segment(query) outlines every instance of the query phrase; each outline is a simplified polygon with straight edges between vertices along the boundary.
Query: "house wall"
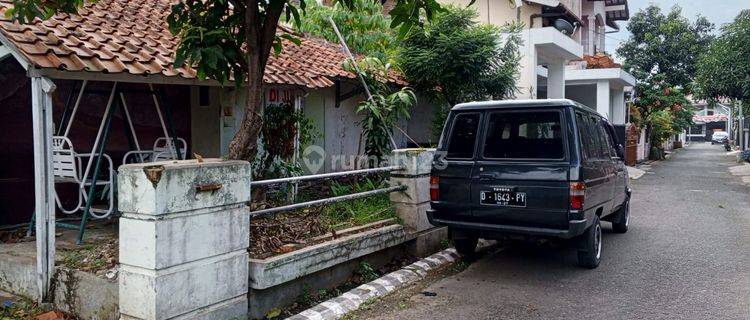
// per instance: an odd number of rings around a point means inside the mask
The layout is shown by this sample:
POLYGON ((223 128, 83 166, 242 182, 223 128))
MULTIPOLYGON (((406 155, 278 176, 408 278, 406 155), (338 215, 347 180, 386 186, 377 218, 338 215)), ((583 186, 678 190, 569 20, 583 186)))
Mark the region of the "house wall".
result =
POLYGON ((221 115, 220 98, 220 91, 207 87, 202 89, 194 85, 191 89, 191 139, 192 143, 191 147, 194 153, 199 154, 205 157, 222 157, 221 145, 215 142, 220 140, 221 115), (207 98, 209 104, 204 104, 207 98), (201 95, 208 95, 208 97, 201 97, 201 95), (202 99, 204 103, 201 103, 202 99))
MULTIPOLYGON (((412 111, 411 116, 407 124, 407 129, 408 135, 422 147, 435 146, 438 142, 438 137, 433 136, 433 120, 438 107, 436 104, 425 97, 417 95, 417 104, 412 111)), ((412 142, 409 139, 406 144, 411 146, 412 142)))
MULTIPOLYGON (((535 13, 541 13, 541 6, 533 4, 526 4, 517 9, 512 7, 506 0, 476 0, 471 7, 476 9, 478 13, 477 21, 480 22, 502 26, 511 22, 518 21, 524 23, 528 28, 531 20, 531 15, 535 13)), ((442 4, 451 4, 460 7, 467 7, 471 2, 470 0, 438 0, 442 4)), ((541 27, 541 18, 537 18, 534 23, 536 27, 541 27)))

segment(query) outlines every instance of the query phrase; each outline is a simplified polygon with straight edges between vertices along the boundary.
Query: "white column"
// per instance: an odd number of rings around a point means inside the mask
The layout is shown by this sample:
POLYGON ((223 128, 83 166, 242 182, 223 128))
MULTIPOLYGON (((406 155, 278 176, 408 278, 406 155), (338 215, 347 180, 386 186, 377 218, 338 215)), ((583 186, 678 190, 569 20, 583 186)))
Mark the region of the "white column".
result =
POLYGON ((537 74, 536 70, 537 62, 536 48, 532 41, 530 30, 524 30, 521 34, 523 41, 523 45, 518 49, 521 54, 519 81, 517 83, 518 92, 517 94, 517 98, 522 99, 536 99, 537 85, 537 74))
POLYGON ((598 48, 599 46, 599 51, 603 52, 606 51, 605 42, 605 36, 606 28, 605 26, 601 26, 600 28, 599 26, 599 43, 598 48))
POLYGON ((610 92, 609 81, 605 80, 598 81, 596 86, 597 88, 596 111, 606 118, 610 120, 610 113, 609 115, 610 105, 610 92))
POLYGON ((612 90, 612 117, 610 120, 614 124, 626 124, 626 114, 625 97, 623 88, 617 88, 612 90))
POLYGON ((553 63, 548 64, 547 91, 547 97, 550 99, 565 99, 565 61, 561 60, 553 63))
POLYGON ((54 273, 55 253, 55 194, 52 167, 52 136, 54 131, 52 119, 53 106, 51 95, 56 88, 52 81, 43 77, 32 77, 32 111, 34 150, 35 196, 36 247, 38 300, 43 301, 47 299, 51 284, 51 280, 54 273))
POLYGON ((118 207, 122 213, 119 224, 119 304, 121 319, 138 320, 192 319, 245 319, 248 311, 248 285, 249 212, 246 204, 250 201, 251 165, 245 161, 222 161, 218 159, 205 159, 202 163, 195 160, 122 165, 118 171, 118 207))
POLYGON ((392 174, 390 178, 390 184, 393 186, 399 186, 404 185, 408 188, 403 192, 395 192, 390 194, 391 203, 404 226, 411 231, 418 232, 433 228, 429 222, 426 213, 430 206, 430 190, 429 175, 433 159, 435 155, 435 149, 425 149, 418 151, 411 149, 397 149, 393 151, 391 163, 404 167, 405 169, 392 174))
POLYGON ((596 19, 595 15, 589 15, 588 18, 588 40, 586 50, 586 54, 590 55, 594 55, 595 54, 594 49, 595 42, 597 38, 596 37, 596 19))

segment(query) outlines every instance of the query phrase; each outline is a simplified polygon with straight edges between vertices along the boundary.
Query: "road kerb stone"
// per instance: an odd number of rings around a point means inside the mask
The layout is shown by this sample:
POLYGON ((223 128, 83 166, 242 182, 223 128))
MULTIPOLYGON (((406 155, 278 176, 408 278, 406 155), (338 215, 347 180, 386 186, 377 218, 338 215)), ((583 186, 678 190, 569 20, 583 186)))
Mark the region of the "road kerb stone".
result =
POLYGON ((339 319, 348 313, 357 310, 362 304, 371 299, 381 297, 422 279, 427 275, 429 271, 439 268, 457 261, 460 257, 454 248, 449 248, 422 259, 403 268, 385 275, 382 277, 353 289, 336 298, 330 299, 289 318, 291 320, 330 320, 339 319))

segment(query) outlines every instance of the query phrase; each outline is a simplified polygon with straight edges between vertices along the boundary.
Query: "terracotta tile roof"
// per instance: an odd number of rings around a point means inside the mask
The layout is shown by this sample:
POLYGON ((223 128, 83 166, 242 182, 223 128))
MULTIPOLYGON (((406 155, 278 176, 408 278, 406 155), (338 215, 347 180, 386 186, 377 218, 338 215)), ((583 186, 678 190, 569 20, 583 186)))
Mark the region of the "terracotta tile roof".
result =
MULTIPOLYGON (((136 75, 147 75, 160 74, 167 77, 197 78, 195 70, 189 67, 174 68, 172 56, 179 40, 168 31, 166 19, 174 0, 101 0, 93 4, 88 4, 80 10, 79 15, 58 14, 45 22, 37 19, 28 24, 21 25, 5 17, 5 11, 12 6, 12 0, 0 0, 0 32, 36 68, 52 68, 60 70, 111 73, 126 73, 136 75)), ((270 57, 263 80, 269 84, 288 84, 316 88, 332 86, 337 78, 355 78, 354 74, 345 71, 340 64, 347 58, 339 46, 317 38, 305 37, 299 47, 287 41, 280 55, 270 57)))

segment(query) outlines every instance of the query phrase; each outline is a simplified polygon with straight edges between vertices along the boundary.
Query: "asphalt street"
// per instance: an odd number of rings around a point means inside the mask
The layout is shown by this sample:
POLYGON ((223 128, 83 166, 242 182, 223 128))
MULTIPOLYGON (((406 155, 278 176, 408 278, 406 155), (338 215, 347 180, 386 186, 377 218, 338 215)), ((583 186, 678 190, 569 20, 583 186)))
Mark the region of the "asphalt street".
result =
POLYGON ((384 307, 366 317, 378 319, 750 319, 750 188, 742 184, 740 178, 729 174, 728 167, 738 165, 719 145, 694 144, 675 153, 671 159, 655 163, 641 179, 631 182, 633 193, 630 230, 625 234, 613 234, 609 223, 604 224, 603 259, 599 269, 589 270, 576 267, 576 250, 563 244, 517 245, 488 254, 473 263, 464 271, 436 281, 424 289, 429 295, 415 294, 395 308, 384 307))

